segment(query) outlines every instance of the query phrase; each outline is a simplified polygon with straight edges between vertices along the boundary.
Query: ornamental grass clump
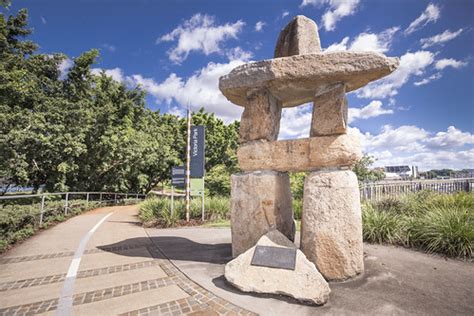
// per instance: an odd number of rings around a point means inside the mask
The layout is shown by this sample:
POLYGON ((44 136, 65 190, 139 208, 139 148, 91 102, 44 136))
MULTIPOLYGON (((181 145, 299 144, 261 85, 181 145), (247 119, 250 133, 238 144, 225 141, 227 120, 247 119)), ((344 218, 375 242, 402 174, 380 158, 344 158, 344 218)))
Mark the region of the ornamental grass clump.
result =
POLYGON ((388 212, 382 211, 369 204, 365 204, 363 207, 362 217, 363 223, 363 236, 366 241, 374 243, 396 243, 400 238, 401 220, 401 216, 388 212))
POLYGON ((160 214, 162 209, 166 207, 169 203, 167 200, 160 198, 149 198, 151 199, 147 199, 140 204, 139 211, 139 217, 141 221, 147 223, 152 221, 156 219, 160 214))
POLYGON ((439 253, 452 257, 469 258, 473 258, 474 238, 474 209, 470 209, 456 205, 438 205, 432 207, 422 216, 412 221, 412 224, 408 227, 407 232, 410 237, 410 243, 414 246, 422 249, 430 253, 439 253))
POLYGON ((213 221, 220 221, 225 220, 230 218, 230 199, 226 197, 213 196, 205 200, 206 204, 205 206, 207 214, 209 215, 205 217, 213 221))
POLYGON ((426 191, 420 192, 399 197, 389 197, 376 202, 367 203, 362 207, 363 231, 364 238, 367 242, 380 243, 388 243, 418 248, 429 253, 437 253, 452 257, 472 259, 473 255, 474 243, 474 195, 466 192, 461 192, 449 195, 426 191))

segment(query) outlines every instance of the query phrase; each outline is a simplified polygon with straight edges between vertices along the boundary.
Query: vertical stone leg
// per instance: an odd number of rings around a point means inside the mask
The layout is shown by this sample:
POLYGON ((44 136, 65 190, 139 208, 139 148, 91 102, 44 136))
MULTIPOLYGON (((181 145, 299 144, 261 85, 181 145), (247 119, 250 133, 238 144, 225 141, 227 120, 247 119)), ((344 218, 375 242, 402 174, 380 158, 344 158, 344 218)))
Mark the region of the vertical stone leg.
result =
POLYGON ((254 91, 247 96, 247 104, 241 118, 239 136, 240 143, 243 143, 254 140, 263 139, 270 141, 276 140, 279 132, 281 115, 282 108, 280 102, 270 93, 266 89, 254 91))
POLYGON ((287 173, 276 172, 272 171, 257 171, 231 175, 231 215, 232 249, 234 258, 255 245, 260 237, 272 229, 277 229, 292 241, 294 241, 295 229, 292 206, 292 200, 289 177, 287 173))
POLYGON ((328 280, 343 280, 353 277, 362 272, 364 268, 361 212, 359 191, 356 175, 350 170, 324 170, 310 173, 305 180, 301 235, 301 249, 308 259, 313 262, 324 277, 328 280))
POLYGON ((343 83, 332 85, 326 92, 315 97, 313 107, 311 128, 310 133, 310 137, 330 135, 345 134, 347 129, 348 113, 347 99, 345 95, 346 88, 343 83))

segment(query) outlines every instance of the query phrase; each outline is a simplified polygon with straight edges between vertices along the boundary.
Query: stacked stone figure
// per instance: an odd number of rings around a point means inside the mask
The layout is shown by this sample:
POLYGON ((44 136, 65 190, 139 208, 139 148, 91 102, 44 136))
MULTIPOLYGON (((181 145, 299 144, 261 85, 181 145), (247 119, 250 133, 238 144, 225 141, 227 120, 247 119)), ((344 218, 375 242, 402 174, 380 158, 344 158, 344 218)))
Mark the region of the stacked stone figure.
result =
POLYGON ((231 181, 231 208, 232 248, 234 257, 253 247, 262 236, 272 229, 277 229, 290 240, 294 241, 295 231, 288 171, 309 171, 305 181, 301 233, 301 250, 327 280, 344 280, 363 272, 363 251, 360 201, 357 178, 350 168, 362 157, 357 137, 347 134, 347 100, 345 94, 391 73, 398 65, 398 59, 371 52, 342 52, 322 53, 316 22, 303 16, 296 16, 281 32, 275 50, 275 58, 239 66, 220 79, 219 87, 223 94, 232 102, 245 108, 241 119, 238 158, 242 173, 233 175, 231 181), (277 141, 282 108, 300 105, 308 102, 313 102, 312 120, 309 138, 277 141))

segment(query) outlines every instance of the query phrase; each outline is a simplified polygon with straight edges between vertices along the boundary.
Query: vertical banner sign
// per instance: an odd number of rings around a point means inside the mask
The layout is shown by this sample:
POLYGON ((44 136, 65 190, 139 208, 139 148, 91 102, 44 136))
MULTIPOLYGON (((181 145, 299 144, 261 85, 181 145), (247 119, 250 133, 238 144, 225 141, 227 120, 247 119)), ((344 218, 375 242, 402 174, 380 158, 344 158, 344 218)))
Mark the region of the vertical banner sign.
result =
POLYGON ((204 126, 191 126, 191 147, 190 178, 203 178, 204 176, 205 152, 204 154, 205 148, 205 131, 204 126))
POLYGON ((185 167, 183 166, 175 166, 177 167, 172 167, 172 186, 179 188, 183 188, 184 190, 185 184, 185 167))

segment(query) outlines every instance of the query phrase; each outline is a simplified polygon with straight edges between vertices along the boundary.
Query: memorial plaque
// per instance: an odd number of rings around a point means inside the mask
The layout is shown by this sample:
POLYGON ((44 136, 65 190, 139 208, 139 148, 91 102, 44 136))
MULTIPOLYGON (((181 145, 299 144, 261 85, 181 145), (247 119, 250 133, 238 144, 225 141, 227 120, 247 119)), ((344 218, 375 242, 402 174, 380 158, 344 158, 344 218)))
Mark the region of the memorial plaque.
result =
POLYGON ((261 246, 257 245, 255 249, 253 257, 250 265, 258 266, 291 270, 295 270, 296 256, 296 248, 290 248, 267 246, 261 246))

